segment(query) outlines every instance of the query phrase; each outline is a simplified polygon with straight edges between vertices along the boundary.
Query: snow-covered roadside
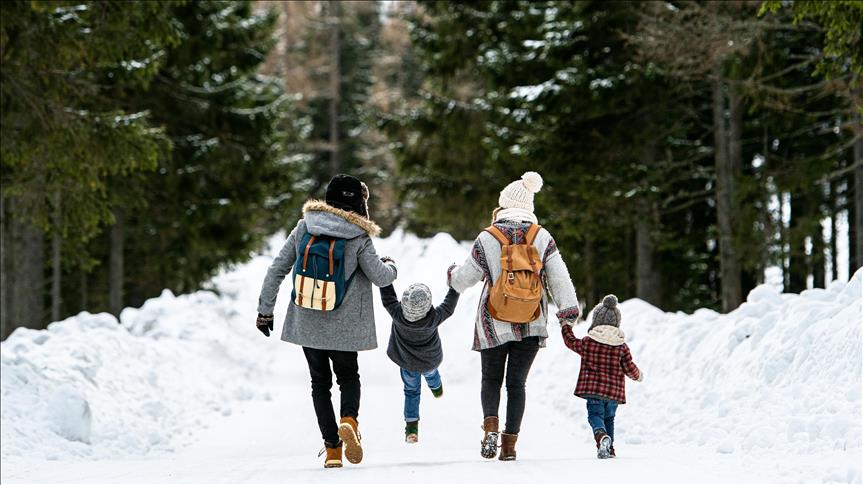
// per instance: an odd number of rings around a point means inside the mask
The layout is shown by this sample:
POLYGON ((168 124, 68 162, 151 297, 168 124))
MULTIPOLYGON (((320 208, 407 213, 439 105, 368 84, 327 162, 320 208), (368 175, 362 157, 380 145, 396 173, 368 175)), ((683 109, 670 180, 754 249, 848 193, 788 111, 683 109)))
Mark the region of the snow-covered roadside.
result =
MULTIPOLYGON (((20 459, 69 461, 153 458, 178 452, 201 435, 203 426, 230 423, 253 402, 280 398, 286 385, 302 394, 291 405, 308 439, 301 449, 317 446, 313 413, 305 395, 308 375, 300 353, 273 337, 266 339, 252 328, 259 286, 271 258, 285 240, 283 236, 272 239, 269 252, 213 278, 213 291, 176 297, 167 293, 121 315, 119 326, 111 316, 82 314, 40 331, 19 330, 2 344, 2 408, 0 457, 7 463, 20 459)), ((781 295, 763 285, 751 293, 744 306, 725 316, 705 309, 690 315, 663 312, 637 299, 622 303, 623 325, 635 359, 646 375, 644 383, 627 383, 628 403, 618 411, 617 430, 622 454, 629 447, 634 457, 652 449, 691 449, 702 463, 716 456, 716 463, 743 463, 759 480, 861 482, 861 326, 861 270, 847 284, 835 283, 827 290, 811 290, 799 295, 781 295)), ((557 422, 576 431, 562 437, 572 456, 591 455, 583 401, 572 396, 580 358, 562 346, 557 326, 551 322, 548 348, 540 353, 528 383, 529 405, 523 444, 527 458, 543 448, 547 430, 533 428, 557 422)), ((458 403, 465 425, 480 421, 478 397, 479 354, 470 350, 473 317, 478 301, 478 286, 464 293, 454 317, 441 327, 445 356, 441 370, 448 388, 467 397, 458 403)), ((416 280, 429 284, 437 303, 445 292, 445 267, 466 257, 470 246, 442 234, 428 240, 400 233, 375 242, 379 254, 394 256, 399 266, 398 292, 416 280)), ((362 384, 376 390, 364 395, 365 423, 378 428, 380 419, 393 419, 385 427, 398 434, 398 403, 387 402, 388 416, 374 414, 382 396, 400 399, 397 370, 381 348, 360 354, 362 384)), ((409 464, 438 459, 427 447, 422 456, 399 450, 392 462, 409 464)), ((385 347, 390 325, 376 295, 379 347, 385 347)), ((452 440, 440 439, 440 453, 462 448, 464 437, 452 430, 452 440)), ((284 283, 275 321, 284 317, 290 282, 284 283)), ((318 467, 314 457, 291 457, 303 470, 318 467)), ((363 433, 372 448, 393 437, 363 433)), ((566 462, 558 463, 560 480, 572 476, 566 462)), ((271 437, 273 447, 287 430, 281 429, 271 437)), ((176 481, 195 481, 195 477, 176 477, 176 481)))
POLYGON ((81 457, 101 459, 169 452, 188 443, 211 414, 229 416, 235 402, 253 399, 270 399, 269 391, 260 385, 274 364, 275 353, 261 350, 275 345, 250 332, 257 295, 252 281, 236 277, 265 270, 272 257, 264 254, 235 270, 227 270, 214 279, 215 292, 201 291, 177 297, 166 290, 159 297, 148 300, 140 309, 126 308, 118 320, 111 315, 83 313, 49 325, 44 331, 19 328, 0 345, 0 392, 2 396, 1 457, 18 455, 53 460, 81 457))
MULTIPOLYGON (((749 464, 785 481, 861 482, 861 393, 863 360, 861 302, 863 270, 858 270, 849 284, 835 282, 827 289, 815 289, 796 294, 780 294, 765 284, 752 291, 744 305, 724 316, 707 309, 692 314, 666 313, 636 298, 622 303, 623 327, 636 362, 645 373, 644 383, 627 383, 628 404, 619 411, 617 432, 625 445, 676 442, 708 449, 720 454, 740 454, 750 459, 749 464), (811 457, 821 457, 813 464, 811 457)), ((548 358, 560 361, 553 373, 541 373, 532 378, 555 408, 584 422, 582 405, 574 405, 569 394, 580 362, 567 355, 568 350, 551 344, 548 358), (561 380, 560 375, 574 376, 561 380)), ((587 326, 578 326, 575 334, 584 336, 587 326)))
MULTIPOLYGON (((623 328, 637 364, 645 373, 644 383, 627 382, 628 404, 619 408, 616 432, 623 448, 629 445, 685 445, 724 455, 740 455, 753 468, 784 481, 863 482, 861 414, 861 388, 863 381, 863 269, 858 269, 849 282, 834 281, 827 289, 809 289, 799 294, 780 294, 773 286, 759 285, 739 308, 725 315, 704 308, 691 314, 665 312, 637 298, 622 302, 623 328)), ((548 347, 540 353, 529 378, 528 393, 580 424, 576 444, 590 436, 584 402, 572 396, 581 359, 563 345, 557 325, 550 323, 548 347)), ((378 246, 402 257, 397 288, 403 288, 421 274, 438 298, 445 292, 442 268, 465 257, 469 248, 441 234, 428 241, 409 235, 394 236, 378 246)), ((444 370, 457 379, 470 379, 479 371, 477 353, 465 351, 470 344, 470 330, 480 291, 475 286, 462 296, 455 318, 461 323, 445 324, 441 329, 445 350, 444 370)), ((576 336, 586 335, 587 324, 575 326, 576 336)))

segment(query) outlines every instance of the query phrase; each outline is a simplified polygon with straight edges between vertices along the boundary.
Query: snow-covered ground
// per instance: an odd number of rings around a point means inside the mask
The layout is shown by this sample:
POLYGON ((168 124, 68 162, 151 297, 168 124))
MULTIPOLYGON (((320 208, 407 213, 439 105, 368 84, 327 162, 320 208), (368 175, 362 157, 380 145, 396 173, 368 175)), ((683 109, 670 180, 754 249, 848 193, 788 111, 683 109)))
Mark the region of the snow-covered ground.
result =
MULTIPOLYGON (((441 327, 445 356, 441 371, 447 392, 439 401, 424 390, 419 445, 403 443, 402 395, 398 369, 384 355, 390 326, 376 296, 379 350, 360 353, 363 396, 360 419, 366 453, 363 464, 325 471, 316 455, 322 445, 311 405, 307 368, 300 349, 254 330, 257 293, 268 264, 284 238, 275 237, 268 252, 213 279, 212 290, 177 297, 167 292, 138 309, 126 309, 118 321, 109 315, 80 314, 40 331, 19 329, 1 345, 2 419, 0 423, 0 478, 4 482, 484 482, 861 482, 861 346, 863 271, 857 271, 849 283, 835 283, 828 289, 781 295, 766 285, 753 290, 744 306, 725 316, 703 309, 691 315, 663 312, 637 299, 623 302, 623 330, 646 379, 641 383, 627 382, 629 403, 620 408, 616 424, 618 460, 595 460, 583 401, 572 396, 580 358, 562 345, 556 324, 550 324, 551 337, 537 359, 528 382, 528 406, 518 447, 519 461, 508 463, 480 459, 479 357, 470 347, 479 287, 465 293, 454 316, 441 327)), ((445 292, 445 267, 466 257, 469 247, 443 234, 427 240, 399 233, 376 242, 379 253, 394 256, 399 266, 398 292, 416 280, 429 284, 438 302, 445 292)), ((278 323, 284 316, 290 285, 286 280, 276 313, 278 323)))

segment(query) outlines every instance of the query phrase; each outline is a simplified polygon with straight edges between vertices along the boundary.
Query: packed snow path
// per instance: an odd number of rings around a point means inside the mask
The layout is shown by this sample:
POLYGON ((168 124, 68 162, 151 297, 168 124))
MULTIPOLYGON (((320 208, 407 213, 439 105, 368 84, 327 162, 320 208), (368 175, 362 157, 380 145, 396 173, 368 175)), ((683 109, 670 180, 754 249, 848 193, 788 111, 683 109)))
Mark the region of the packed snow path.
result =
MULTIPOLYGON (((201 431, 198 442, 175 453, 152 458, 99 461, 60 461, 23 463, 15 467, 15 472, 4 476, 4 484, 24 481, 77 483, 182 482, 288 483, 475 482, 489 483, 584 482, 629 482, 672 483, 795 480, 793 474, 776 475, 774 470, 761 469, 757 460, 679 446, 618 444, 618 459, 597 461, 585 429, 546 406, 530 402, 519 441, 517 462, 488 461, 479 456, 480 427, 477 378, 473 382, 447 386, 443 397, 437 400, 424 388, 419 443, 410 446, 404 442, 398 377, 387 385, 364 386, 360 425, 365 447, 365 460, 357 466, 346 462, 343 469, 323 470, 323 459, 316 456, 321 444, 306 385, 287 386, 269 402, 249 402, 229 417, 214 417, 208 429, 201 431)), ((618 419, 623 423, 636 412, 622 408, 618 419)), ((366 358, 360 368, 372 365, 372 359, 366 358)))
MULTIPOLYGON (((403 443, 402 387, 397 368, 384 354, 390 325, 376 295, 379 349, 359 354, 363 394, 359 420, 366 454, 363 463, 325 471, 317 454, 322 445, 311 402, 307 368, 300 348, 260 335, 253 327, 258 288, 271 258, 284 240, 276 238, 270 252, 213 279, 213 292, 174 297, 168 293, 122 315, 120 326, 111 316, 82 314, 40 331, 19 331, 2 343, 2 482, 96 483, 139 482, 327 482, 350 483, 413 482, 861 482, 861 293, 863 272, 858 271, 850 283, 786 296, 764 286, 755 289, 741 308, 724 317, 705 309, 692 315, 664 313, 637 299, 622 303, 623 330, 646 380, 627 383, 628 404, 619 407, 616 422, 618 459, 596 460, 583 401, 572 396, 580 359, 562 345, 556 323, 550 323, 548 348, 541 350, 529 377, 527 409, 514 463, 482 459, 478 452, 481 429, 479 354, 470 350, 478 287, 464 293, 456 314, 441 327, 445 356, 441 371, 445 392, 440 400, 423 388, 419 444, 403 443)), ((376 242, 379 253, 394 256, 399 266, 397 293, 416 280, 429 284, 438 303, 445 292, 444 271, 450 262, 463 260, 469 249, 443 234, 428 240, 398 234, 376 242)), ((276 311, 279 322, 285 312, 291 282, 285 281, 276 311)))

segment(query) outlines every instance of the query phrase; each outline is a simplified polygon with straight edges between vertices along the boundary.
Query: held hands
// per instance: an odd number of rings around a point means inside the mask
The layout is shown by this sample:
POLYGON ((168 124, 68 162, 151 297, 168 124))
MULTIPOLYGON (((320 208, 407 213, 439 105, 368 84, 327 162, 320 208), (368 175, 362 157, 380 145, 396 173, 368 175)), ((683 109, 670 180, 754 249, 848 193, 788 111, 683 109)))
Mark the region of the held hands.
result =
POLYGON ((394 259, 388 256, 384 256, 380 258, 381 262, 392 267, 396 274, 396 276, 398 271, 394 259))
POLYGON ((273 329, 273 323, 274 319, 273 315, 263 315, 259 313, 256 322, 257 329, 262 332, 265 336, 269 337, 270 333, 273 329))
POLYGON ((582 313, 580 305, 576 305, 559 311, 556 315, 560 324, 562 328, 566 325, 568 325, 571 327, 575 325, 579 322, 579 318, 582 313))

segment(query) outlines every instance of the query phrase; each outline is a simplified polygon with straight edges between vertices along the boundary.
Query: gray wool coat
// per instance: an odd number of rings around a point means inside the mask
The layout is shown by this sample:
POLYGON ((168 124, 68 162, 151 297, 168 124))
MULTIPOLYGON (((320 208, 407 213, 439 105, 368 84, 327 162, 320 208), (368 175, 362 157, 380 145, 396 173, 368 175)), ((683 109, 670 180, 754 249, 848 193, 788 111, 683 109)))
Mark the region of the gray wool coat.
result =
POLYGON ((306 347, 325 350, 358 351, 375 349, 377 345, 373 304, 372 284, 380 287, 389 285, 397 278, 394 264, 381 262, 370 237, 379 234, 380 228, 373 222, 359 215, 330 206, 320 201, 308 201, 303 208, 304 218, 299 220, 280 252, 269 268, 260 292, 258 313, 272 316, 281 283, 292 269, 300 250, 298 246, 306 233, 342 238, 346 239, 345 256, 345 278, 353 278, 339 307, 328 312, 299 307, 291 300, 284 323, 281 337, 284 341, 306 347))
POLYGON ((428 372, 437 368, 443 360, 443 353, 437 327, 452 315, 456 307, 459 297, 459 293, 450 288, 442 304, 429 310, 425 317, 412 322, 404 318, 401 305, 391 284, 380 289, 383 304, 393 319, 392 329, 387 351, 388 357, 403 369, 413 372, 428 372))

